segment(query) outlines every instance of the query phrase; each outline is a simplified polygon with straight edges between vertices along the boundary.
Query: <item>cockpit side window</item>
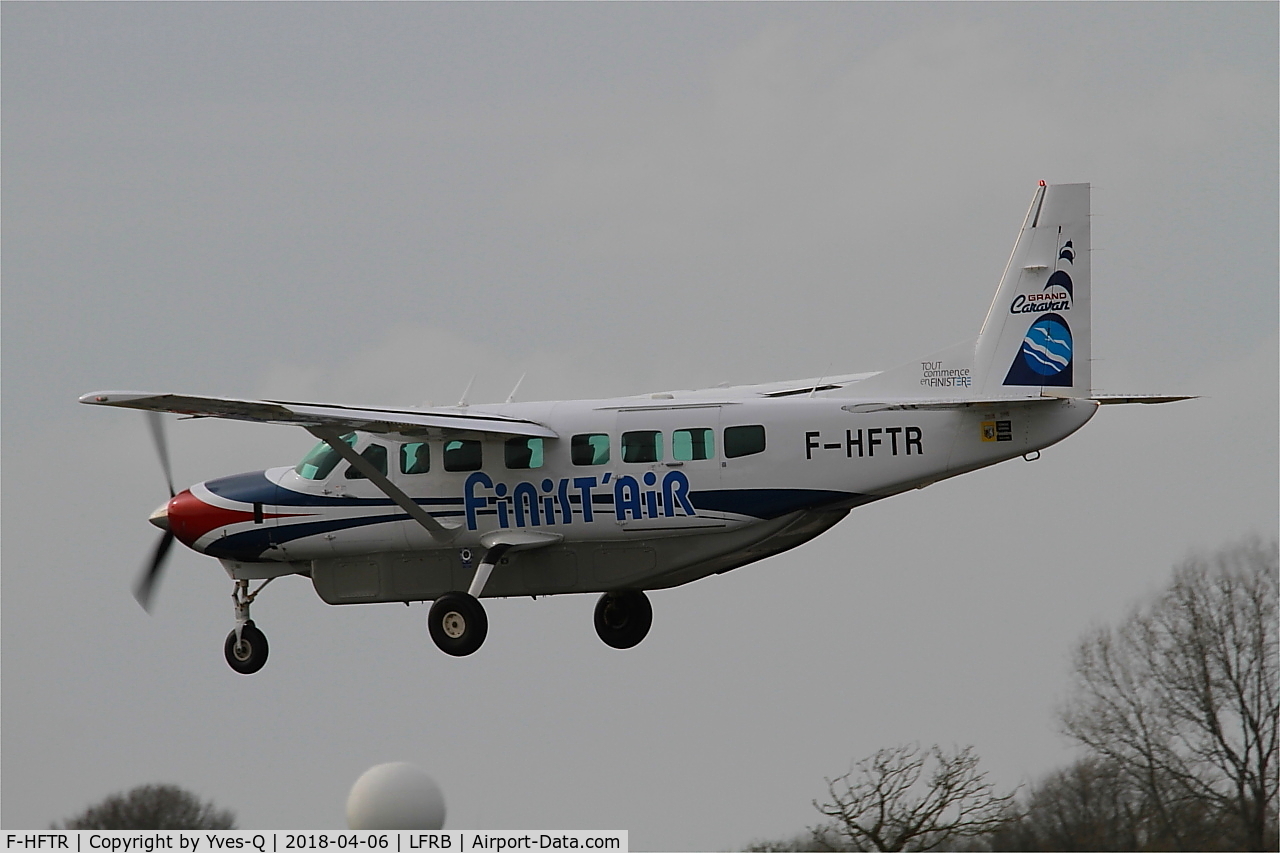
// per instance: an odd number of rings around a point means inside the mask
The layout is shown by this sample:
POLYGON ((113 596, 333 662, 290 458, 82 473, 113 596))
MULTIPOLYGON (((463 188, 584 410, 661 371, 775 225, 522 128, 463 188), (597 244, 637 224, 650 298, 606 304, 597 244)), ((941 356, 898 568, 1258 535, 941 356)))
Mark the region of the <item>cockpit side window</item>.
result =
MULTIPOLYGON (((387 472, 388 455, 387 448, 383 445, 372 443, 365 448, 360 455, 382 474, 386 476, 387 472)), ((346 479, 367 479, 366 475, 353 465, 348 467, 344 475, 346 479)))
MULTIPOLYGON (((321 441, 313 448, 295 468, 295 472, 304 479, 313 480, 325 480, 342 459, 326 442, 321 441)), ((357 436, 355 432, 344 435, 340 438, 352 447, 357 443, 357 436)))

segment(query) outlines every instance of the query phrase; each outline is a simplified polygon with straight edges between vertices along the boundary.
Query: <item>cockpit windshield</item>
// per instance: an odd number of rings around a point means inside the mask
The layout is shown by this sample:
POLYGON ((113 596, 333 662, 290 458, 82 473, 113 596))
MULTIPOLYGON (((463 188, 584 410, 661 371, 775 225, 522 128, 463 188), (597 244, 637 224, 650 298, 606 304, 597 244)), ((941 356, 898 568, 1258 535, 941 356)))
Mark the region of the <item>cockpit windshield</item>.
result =
MULTIPOLYGON (((311 480, 325 480, 341 460, 339 454, 325 442, 321 441, 313 448, 295 468, 295 472, 303 478, 311 480)), ((342 440, 354 448, 357 441, 357 434, 353 432, 341 436, 342 440)))

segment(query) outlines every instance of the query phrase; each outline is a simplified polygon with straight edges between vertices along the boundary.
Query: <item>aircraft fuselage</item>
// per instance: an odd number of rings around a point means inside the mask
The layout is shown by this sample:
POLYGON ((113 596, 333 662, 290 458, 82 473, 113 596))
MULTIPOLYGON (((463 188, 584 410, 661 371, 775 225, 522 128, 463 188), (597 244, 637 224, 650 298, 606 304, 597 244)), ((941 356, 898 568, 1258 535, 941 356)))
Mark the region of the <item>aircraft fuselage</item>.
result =
POLYGON ((528 531, 558 540, 504 557, 484 589, 485 597, 656 588, 685 583, 795 546, 830 527, 853 507, 1047 447, 1075 431, 1094 414, 1096 402, 1074 399, 983 409, 861 411, 848 397, 761 397, 747 389, 728 389, 718 400, 686 396, 485 406, 484 413, 536 420, 553 426, 559 438, 527 439, 430 429, 420 435, 358 434, 353 449, 384 464, 387 477, 441 523, 456 529, 452 540, 443 544, 347 464, 337 464, 323 478, 311 479, 288 467, 208 481, 175 498, 205 505, 186 522, 169 513, 178 537, 196 550, 219 558, 234 579, 309 574, 322 598, 332 603, 424 600, 467 585, 492 535, 501 531, 528 531))

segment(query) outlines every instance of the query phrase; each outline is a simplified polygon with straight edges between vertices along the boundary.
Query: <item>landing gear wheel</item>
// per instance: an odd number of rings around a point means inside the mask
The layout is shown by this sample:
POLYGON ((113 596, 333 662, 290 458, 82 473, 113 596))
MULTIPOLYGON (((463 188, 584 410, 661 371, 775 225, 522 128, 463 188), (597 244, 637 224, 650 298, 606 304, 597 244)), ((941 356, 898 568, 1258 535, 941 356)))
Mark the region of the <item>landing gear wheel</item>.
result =
POLYGON ((644 639, 652 624, 652 606, 644 592, 635 590, 613 593, 607 593, 601 596, 595 608, 594 621, 597 633, 606 644, 614 648, 623 649, 634 647, 644 639))
POLYGON ((442 651, 453 656, 467 656, 478 650, 487 636, 487 617, 482 605, 473 595, 461 592, 449 592, 437 598, 430 609, 428 620, 429 631, 433 640, 442 651))
POLYGON ((265 665, 269 650, 266 637, 250 620, 241 629, 239 644, 234 630, 229 634, 224 645, 226 660, 235 671, 242 674, 256 673, 265 665))

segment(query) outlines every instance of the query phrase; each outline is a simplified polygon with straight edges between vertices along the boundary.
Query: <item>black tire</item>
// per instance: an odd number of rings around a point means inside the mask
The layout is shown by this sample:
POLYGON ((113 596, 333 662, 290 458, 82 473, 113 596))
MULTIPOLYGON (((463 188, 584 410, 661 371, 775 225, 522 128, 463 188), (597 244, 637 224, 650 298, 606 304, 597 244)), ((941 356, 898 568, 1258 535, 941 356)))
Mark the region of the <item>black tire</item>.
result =
POLYGON ((428 621, 429 632, 436 645, 445 653, 454 656, 467 656, 478 650, 487 636, 487 616, 482 605, 475 597, 463 592, 448 592, 436 599, 429 612, 428 621))
POLYGON ((225 657, 232 669, 239 673, 249 675, 257 672, 265 665, 269 652, 269 648, 266 636, 250 621, 243 626, 239 646, 236 642, 236 634, 234 630, 227 636, 224 646, 225 657))
POLYGON ((607 593, 601 596, 595 608, 594 621, 597 634, 607 645, 619 649, 632 648, 645 638, 651 627, 653 613, 651 603, 643 591, 629 590, 615 593, 607 593))

